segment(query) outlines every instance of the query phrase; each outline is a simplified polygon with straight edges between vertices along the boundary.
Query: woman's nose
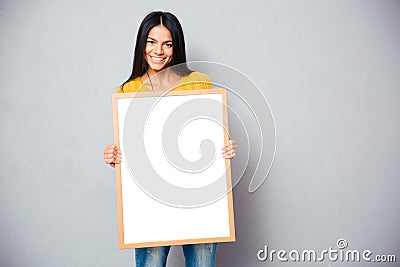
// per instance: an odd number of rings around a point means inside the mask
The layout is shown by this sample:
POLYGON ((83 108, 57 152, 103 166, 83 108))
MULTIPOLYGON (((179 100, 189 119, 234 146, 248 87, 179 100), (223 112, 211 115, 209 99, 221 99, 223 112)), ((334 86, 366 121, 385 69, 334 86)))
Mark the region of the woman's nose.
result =
POLYGON ((155 53, 158 54, 163 54, 163 49, 162 44, 158 44, 155 49, 155 53))

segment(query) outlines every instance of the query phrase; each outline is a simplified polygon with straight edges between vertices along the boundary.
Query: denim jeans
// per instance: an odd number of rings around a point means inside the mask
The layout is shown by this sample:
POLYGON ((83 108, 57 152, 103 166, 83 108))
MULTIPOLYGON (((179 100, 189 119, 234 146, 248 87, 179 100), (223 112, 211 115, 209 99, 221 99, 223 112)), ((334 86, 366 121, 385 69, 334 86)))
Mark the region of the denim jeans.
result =
MULTIPOLYGON (((215 267, 215 263, 217 243, 209 243, 205 244, 198 244, 182 245, 185 258, 186 267, 215 267)), ((170 246, 162 246, 160 247, 136 248, 135 251, 136 267, 166 267, 167 257, 170 250, 170 246)))

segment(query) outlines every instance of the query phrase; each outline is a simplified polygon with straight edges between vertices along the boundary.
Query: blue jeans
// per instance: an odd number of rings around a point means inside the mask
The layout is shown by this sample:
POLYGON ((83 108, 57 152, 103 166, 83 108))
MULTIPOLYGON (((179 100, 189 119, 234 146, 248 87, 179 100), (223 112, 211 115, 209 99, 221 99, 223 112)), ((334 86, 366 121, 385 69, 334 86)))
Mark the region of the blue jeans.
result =
MULTIPOLYGON (((215 267, 215 263, 217 243, 209 243, 205 244, 198 244, 182 245, 186 263, 186 267, 215 267)), ((170 250, 170 246, 162 246, 160 247, 136 248, 135 251, 136 267, 166 267, 167 257, 170 250)))

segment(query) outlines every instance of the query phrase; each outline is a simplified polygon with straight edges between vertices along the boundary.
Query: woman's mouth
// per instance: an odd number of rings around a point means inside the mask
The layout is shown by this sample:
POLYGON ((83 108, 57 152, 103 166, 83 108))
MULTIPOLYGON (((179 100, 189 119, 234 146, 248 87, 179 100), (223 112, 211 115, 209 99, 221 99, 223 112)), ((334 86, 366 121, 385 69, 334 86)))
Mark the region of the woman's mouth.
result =
POLYGON ((164 63, 164 62, 166 58, 160 57, 158 57, 150 56, 152 62, 157 64, 164 63))

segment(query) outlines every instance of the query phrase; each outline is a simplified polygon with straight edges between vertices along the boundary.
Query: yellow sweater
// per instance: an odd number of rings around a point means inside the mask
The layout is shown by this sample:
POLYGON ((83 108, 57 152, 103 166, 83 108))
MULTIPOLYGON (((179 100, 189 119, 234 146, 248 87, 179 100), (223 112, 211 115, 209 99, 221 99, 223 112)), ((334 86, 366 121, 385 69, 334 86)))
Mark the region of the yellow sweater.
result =
MULTIPOLYGON (((193 72, 188 75, 182 77, 177 86, 172 90, 188 90, 207 89, 212 89, 212 84, 209 77, 205 74, 198 72, 193 72)), ((140 77, 138 77, 133 80, 128 82, 122 87, 122 85, 118 87, 116 92, 119 93, 142 92, 152 92, 152 90, 144 85, 140 77)))

